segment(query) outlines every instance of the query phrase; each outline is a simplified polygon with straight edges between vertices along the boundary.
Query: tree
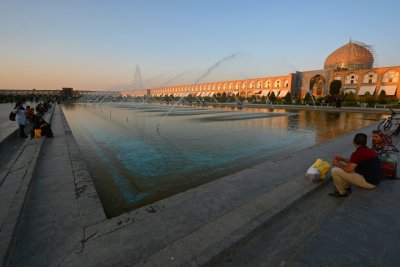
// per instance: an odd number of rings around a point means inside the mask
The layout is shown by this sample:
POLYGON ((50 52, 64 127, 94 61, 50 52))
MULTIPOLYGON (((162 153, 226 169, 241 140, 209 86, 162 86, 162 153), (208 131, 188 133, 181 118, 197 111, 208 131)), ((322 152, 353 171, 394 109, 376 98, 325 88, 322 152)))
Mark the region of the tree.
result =
POLYGON ((292 101, 291 94, 289 91, 284 98, 284 103, 287 104, 292 104, 292 101))
POLYGON ((353 102, 357 101, 356 100, 356 97, 354 93, 352 92, 349 93, 344 96, 344 101, 353 102))
POLYGON ((305 104, 311 104, 312 102, 312 98, 310 97, 312 97, 310 93, 309 92, 305 94, 307 95, 305 95, 303 100, 305 104))
POLYGON ((220 100, 222 102, 226 102, 227 101, 227 97, 225 92, 224 91, 221 95, 220 100))
POLYGON ((274 92, 273 92, 269 95, 269 99, 272 103, 276 101, 276 97, 274 92))
POLYGON ((386 104, 388 103, 385 90, 382 90, 379 94, 378 99, 378 103, 381 104, 386 104))
POLYGON ((368 92, 367 91, 364 95, 364 100, 368 105, 369 106, 374 106, 376 102, 375 99, 375 97, 368 92))
POLYGON ((343 99, 345 107, 346 106, 357 106, 357 102, 356 95, 352 92, 349 93, 344 95, 343 99))
POLYGON ((342 86, 342 82, 339 80, 334 80, 330 83, 330 87, 329 91, 330 95, 338 95, 340 92, 340 90, 342 86))

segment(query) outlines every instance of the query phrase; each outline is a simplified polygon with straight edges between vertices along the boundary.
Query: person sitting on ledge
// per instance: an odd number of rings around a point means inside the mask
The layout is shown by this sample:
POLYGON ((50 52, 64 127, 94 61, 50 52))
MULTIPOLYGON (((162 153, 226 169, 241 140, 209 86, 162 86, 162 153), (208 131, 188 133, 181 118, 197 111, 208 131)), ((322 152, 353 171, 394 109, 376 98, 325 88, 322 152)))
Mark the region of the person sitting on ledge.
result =
POLYGON ((362 188, 369 189, 373 189, 379 184, 381 177, 380 161, 378 155, 371 149, 367 147, 367 135, 363 133, 358 133, 354 136, 353 143, 357 149, 352 154, 350 159, 346 159, 336 155, 333 160, 333 164, 334 166, 331 171, 332 177, 336 188, 335 192, 329 194, 330 196, 339 198, 348 196, 351 192, 351 185, 355 185, 362 188))
POLYGON ((53 133, 51 127, 51 125, 45 121, 45 120, 41 115, 37 113, 35 116, 34 124, 34 128, 31 133, 31 138, 35 137, 34 136, 34 130, 37 129, 41 129, 41 135, 49 138, 53 138, 53 133))
POLYGON ((392 144, 392 140, 391 136, 383 134, 382 130, 373 130, 372 133, 372 150, 376 152, 379 157, 381 162, 382 178, 389 179, 395 179, 397 170, 397 153, 400 151, 392 144))

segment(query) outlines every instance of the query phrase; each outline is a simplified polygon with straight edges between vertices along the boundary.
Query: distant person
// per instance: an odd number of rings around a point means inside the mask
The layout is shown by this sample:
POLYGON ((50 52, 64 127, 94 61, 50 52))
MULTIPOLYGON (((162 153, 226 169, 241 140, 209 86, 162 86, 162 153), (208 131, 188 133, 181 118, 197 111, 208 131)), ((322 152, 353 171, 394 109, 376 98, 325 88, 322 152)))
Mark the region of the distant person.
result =
POLYGON ((392 144, 392 140, 391 136, 385 134, 380 130, 373 130, 372 133, 372 150, 376 152, 380 158, 381 164, 382 176, 383 178, 392 179, 396 178, 397 168, 397 155, 400 151, 392 144))
POLYGON ((36 112, 37 114, 44 115, 46 113, 44 104, 43 103, 39 103, 36 107, 36 112))
POLYGON ((26 116, 26 111, 23 105, 23 102, 16 102, 16 104, 13 111, 16 115, 16 120, 19 126, 19 134, 20 138, 25 138, 29 137, 25 134, 26 116))
POLYGON ((350 159, 346 159, 336 155, 333 160, 333 164, 334 166, 331 171, 332 177, 336 188, 335 192, 329 194, 330 196, 339 198, 348 196, 351 192, 351 185, 355 185, 362 188, 371 189, 375 188, 379 184, 381 177, 380 161, 378 155, 371 149, 367 147, 367 135, 363 133, 359 133, 354 136, 353 143, 357 149, 353 152, 350 159))
POLYGON ((26 109, 26 120, 30 122, 33 122, 34 116, 34 108, 32 108, 29 106, 27 106, 26 109))
POLYGON ((341 99, 339 95, 337 98, 336 96, 336 108, 341 108, 342 99, 341 99))

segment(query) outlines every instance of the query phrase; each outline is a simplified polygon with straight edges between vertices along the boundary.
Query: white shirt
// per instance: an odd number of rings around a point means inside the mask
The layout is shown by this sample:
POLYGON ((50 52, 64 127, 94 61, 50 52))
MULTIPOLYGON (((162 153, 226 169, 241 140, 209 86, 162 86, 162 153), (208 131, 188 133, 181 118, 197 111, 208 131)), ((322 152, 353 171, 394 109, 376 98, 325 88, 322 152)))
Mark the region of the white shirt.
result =
POLYGON ((25 115, 26 110, 23 108, 24 109, 17 108, 13 110, 13 113, 16 113, 16 120, 19 125, 25 125, 26 123, 26 113, 25 115))

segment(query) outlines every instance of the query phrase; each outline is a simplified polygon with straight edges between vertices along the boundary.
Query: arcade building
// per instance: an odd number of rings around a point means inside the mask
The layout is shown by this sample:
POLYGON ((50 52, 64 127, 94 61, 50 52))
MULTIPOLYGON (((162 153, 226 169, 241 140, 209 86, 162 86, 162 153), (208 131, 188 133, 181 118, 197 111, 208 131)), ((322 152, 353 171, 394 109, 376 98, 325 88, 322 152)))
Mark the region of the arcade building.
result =
POLYGON ((400 98, 399 81, 400 66, 382 67, 374 68, 374 54, 371 47, 359 42, 349 41, 349 42, 331 53, 325 60, 323 69, 290 73, 285 76, 266 77, 250 79, 225 81, 196 84, 190 84, 138 90, 130 90, 122 92, 122 95, 128 95, 136 97, 162 97, 166 96, 183 97, 191 96, 200 97, 211 97, 219 93, 224 93, 228 96, 233 95, 247 98, 253 96, 259 97, 268 96, 273 92, 276 97, 283 98, 290 92, 291 96, 303 98, 309 92, 316 97, 323 97, 329 94, 329 85, 334 80, 340 80, 342 83, 341 91, 345 94, 352 93, 358 96, 362 96, 366 93, 377 96, 384 90, 387 96, 395 98, 400 98))

